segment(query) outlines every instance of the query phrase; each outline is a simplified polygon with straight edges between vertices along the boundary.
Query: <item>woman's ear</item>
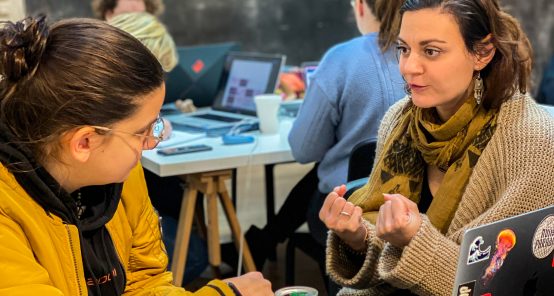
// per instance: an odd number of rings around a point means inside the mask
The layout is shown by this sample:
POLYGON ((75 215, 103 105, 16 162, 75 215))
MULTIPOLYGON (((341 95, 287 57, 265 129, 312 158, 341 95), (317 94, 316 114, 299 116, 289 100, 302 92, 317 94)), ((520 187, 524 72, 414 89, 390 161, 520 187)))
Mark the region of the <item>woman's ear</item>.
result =
POLYGON ((361 18, 362 17, 365 15, 366 11, 364 9, 364 2, 359 0, 356 0, 355 2, 355 6, 358 14, 361 18))
POLYGON ((486 37, 481 40, 477 46, 475 56, 474 54, 475 60, 474 70, 479 71, 486 67, 494 57, 496 51, 496 47, 494 45, 492 41, 492 35, 488 34, 486 37))
POLYGON ((67 144, 66 149, 67 147, 70 157, 79 162, 83 163, 88 161, 94 149, 100 145, 102 140, 100 136, 96 132, 94 128, 90 127, 84 127, 71 131, 65 135, 67 144))

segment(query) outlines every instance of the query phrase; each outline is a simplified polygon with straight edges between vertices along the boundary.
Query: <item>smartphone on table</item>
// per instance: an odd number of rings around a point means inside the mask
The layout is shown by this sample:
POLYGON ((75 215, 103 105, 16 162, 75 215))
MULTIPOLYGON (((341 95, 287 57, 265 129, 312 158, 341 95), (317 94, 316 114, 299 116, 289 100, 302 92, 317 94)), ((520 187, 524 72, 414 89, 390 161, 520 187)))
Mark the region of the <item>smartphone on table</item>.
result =
POLYGON ((213 149, 212 147, 204 144, 198 144, 196 145, 191 145, 176 147, 167 148, 159 149, 156 153, 166 156, 175 155, 180 154, 197 152, 204 151, 208 151, 213 149))

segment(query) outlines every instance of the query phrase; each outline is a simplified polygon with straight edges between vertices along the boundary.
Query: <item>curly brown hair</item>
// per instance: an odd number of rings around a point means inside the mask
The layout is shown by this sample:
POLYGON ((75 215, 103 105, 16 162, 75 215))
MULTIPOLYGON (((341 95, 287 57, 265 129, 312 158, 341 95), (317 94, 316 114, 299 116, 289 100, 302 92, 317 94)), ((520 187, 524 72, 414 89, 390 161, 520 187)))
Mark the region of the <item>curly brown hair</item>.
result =
MULTIPOLYGON (((95 16, 96 17, 101 19, 105 19, 106 13, 110 11, 114 10, 117 4, 118 0, 93 0, 91 3, 92 9, 95 16)), ((163 13, 164 7, 163 0, 143 0, 145 4, 146 10, 150 14, 158 16, 163 13)))

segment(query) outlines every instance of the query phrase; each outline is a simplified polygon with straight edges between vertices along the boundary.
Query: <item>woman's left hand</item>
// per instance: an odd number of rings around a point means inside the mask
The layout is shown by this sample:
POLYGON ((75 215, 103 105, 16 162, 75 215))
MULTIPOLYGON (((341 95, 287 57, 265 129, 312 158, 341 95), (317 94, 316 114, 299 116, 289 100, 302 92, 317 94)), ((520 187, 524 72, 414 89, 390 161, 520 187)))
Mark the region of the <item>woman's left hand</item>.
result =
POLYGON ((380 238, 388 242, 397 247, 405 247, 417 233, 422 223, 422 220, 416 203, 399 194, 384 194, 385 203, 380 208, 376 224, 376 235, 380 238))

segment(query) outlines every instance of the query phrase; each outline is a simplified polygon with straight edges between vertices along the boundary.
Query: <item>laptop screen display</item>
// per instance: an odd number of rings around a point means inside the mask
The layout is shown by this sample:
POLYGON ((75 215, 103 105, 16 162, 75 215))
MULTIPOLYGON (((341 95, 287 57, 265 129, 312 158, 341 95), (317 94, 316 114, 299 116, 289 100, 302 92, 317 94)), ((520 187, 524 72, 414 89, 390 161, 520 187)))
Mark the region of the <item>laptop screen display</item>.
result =
POLYGON ((285 56, 278 54, 268 54, 241 52, 233 52, 228 55, 222 80, 223 85, 219 94, 213 106, 213 109, 226 112, 250 115, 255 116, 256 112, 254 97, 260 94, 274 93, 278 83, 280 71, 285 61, 285 56))
POLYGON ((265 93, 271 74, 273 66, 271 62, 247 60, 235 60, 231 66, 227 83, 224 92, 222 100, 222 106, 226 108, 237 109, 241 109, 251 111, 255 111, 254 96, 265 93))

